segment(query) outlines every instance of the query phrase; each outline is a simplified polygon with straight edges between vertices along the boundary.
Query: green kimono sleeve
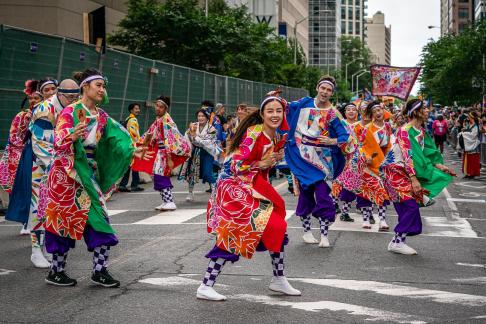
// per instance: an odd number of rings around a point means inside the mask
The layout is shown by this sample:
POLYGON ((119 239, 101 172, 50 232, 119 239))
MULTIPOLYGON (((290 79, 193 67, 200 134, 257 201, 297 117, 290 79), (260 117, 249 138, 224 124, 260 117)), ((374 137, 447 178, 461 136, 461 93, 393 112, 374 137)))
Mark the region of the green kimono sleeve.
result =
POLYGON ((416 172, 416 176, 423 188, 427 189, 430 193, 429 197, 433 198, 439 194, 452 180, 452 176, 441 171, 433 166, 444 161, 439 151, 436 148, 430 137, 426 135, 425 140, 424 151, 414 137, 419 134, 412 126, 409 131, 409 135, 412 151, 412 157, 414 168, 416 172))
POLYGON ((120 125, 111 118, 108 118, 104 133, 97 145, 95 157, 97 165, 98 173, 97 178, 100 188, 103 193, 107 192, 126 172, 130 166, 133 158, 134 147, 129 133, 121 128, 120 125))

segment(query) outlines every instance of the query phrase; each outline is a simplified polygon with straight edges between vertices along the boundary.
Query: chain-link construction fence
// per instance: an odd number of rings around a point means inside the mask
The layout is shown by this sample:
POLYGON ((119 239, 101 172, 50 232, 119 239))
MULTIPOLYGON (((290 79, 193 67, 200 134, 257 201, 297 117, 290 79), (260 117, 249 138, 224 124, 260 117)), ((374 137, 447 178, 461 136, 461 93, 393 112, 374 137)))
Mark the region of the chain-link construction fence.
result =
MULTIPOLYGON (((22 90, 27 79, 38 79, 48 76, 58 79, 71 78, 74 71, 81 71, 90 67, 99 68, 108 79, 108 91, 110 103, 103 107, 113 118, 120 120, 128 114, 127 108, 130 103, 137 102, 141 104, 142 114, 139 118, 141 129, 145 130, 154 118, 154 111, 150 108, 152 100, 162 94, 170 96, 172 100, 171 113, 179 128, 184 129, 190 121, 195 121, 195 112, 203 99, 222 103, 227 107, 227 111, 233 111, 238 103, 244 102, 251 105, 258 105, 265 93, 276 88, 277 85, 232 78, 140 57, 110 48, 103 54, 98 53, 95 46, 84 44, 78 41, 56 36, 39 33, 0 24, 0 149, 6 144, 11 120, 20 109, 20 105, 24 97, 22 90)), ((306 90, 282 86, 282 96, 288 100, 294 100, 308 94, 306 90)))

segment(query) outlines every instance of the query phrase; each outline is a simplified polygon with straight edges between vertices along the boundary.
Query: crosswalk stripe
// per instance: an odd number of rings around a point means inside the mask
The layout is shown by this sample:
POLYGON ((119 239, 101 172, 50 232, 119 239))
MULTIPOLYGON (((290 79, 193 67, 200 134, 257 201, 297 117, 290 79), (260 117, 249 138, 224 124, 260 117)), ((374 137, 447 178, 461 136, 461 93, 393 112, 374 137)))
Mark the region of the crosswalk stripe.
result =
POLYGON ((202 214, 206 214, 206 209, 178 209, 174 211, 168 211, 160 213, 159 214, 142 220, 132 224, 143 225, 156 225, 179 224, 185 222, 202 214))
POLYGON ((122 213, 129 211, 130 210, 114 210, 110 209, 109 211, 108 209, 108 215, 111 216, 112 216, 122 213))
MULTIPOLYGON (((321 310, 340 311, 349 313, 350 315, 363 316, 365 321, 380 321, 387 322, 410 323, 418 324, 427 322, 415 316, 402 313, 398 313, 367 307, 356 305, 325 300, 313 302, 294 302, 278 299, 263 295, 240 294, 229 297, 245 301, 262 303, 267 305, 276 306, 289 307, 310 312, 315 312, 321 310)), ((432 319, 426 319, 430 321, 432 319)))
POLYGON ((486 306, 486 296, 474 295, 444 291, 419 288, 372 281, 346 280, 332 279, 290 278, 288 279, 290 280, 323 286, 327 286, 335 288, 345 289, 357 291, 371 291, 382 295, 395 296, 404 298, 419 299, 425 299, 440 303, 451 304, 457 304, 465 306, 486 306))

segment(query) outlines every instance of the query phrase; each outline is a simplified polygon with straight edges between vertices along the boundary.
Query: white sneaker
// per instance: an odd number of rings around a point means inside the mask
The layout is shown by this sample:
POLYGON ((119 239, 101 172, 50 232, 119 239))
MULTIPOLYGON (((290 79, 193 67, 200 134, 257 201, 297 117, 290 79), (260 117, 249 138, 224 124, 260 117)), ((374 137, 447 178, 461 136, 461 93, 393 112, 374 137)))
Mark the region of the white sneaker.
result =
POLYGON ((167 203, 163 203, 155 208, 157 210, 163 211, 167 211, 176 210, 177 208, 177 207, 174 202, 169 202, 167 203))
POLYGON ((381 232, 385 232, 389 231, 389 227, 385 220, 380 220, 379 225, 379 231, 381 232))
POLYGON ((362 228, 367 229, 371 229, 371 225, 369 221, 364 221, 362 225, 362 228))
POLYGON ((324 248, 330 247, 330 243, 329 242, 328 237, 321 234, 321 239, 319 243, 319 247, 324 248))
POLYGON ((20 235, 30 235, 31 233, 32 232, 28 229, 24 229, 26 228, 22 227, 20 233, 20 235))
POLYGON ((186 201, 189 202, 193 202, 194 200, 194 195, 193 193, 189 193, 186 197, 186 201))
POLYGON ((388 251, 400 254, 409 255, 416 255, 417 253, 414 249, 410 247, 406 244, 402 242, 400 243, 396 243, 390 242, 388 246, 388 251))
POLYGON ((35 267, 38 268, 49 268, 51 264, 47 261, 39 247, 32 247, 32 249, 31 260, 35 267))
POLYGON ((201 284, 197 290, 196 298, 201 299, 213 301, 223 301, 227 299, 226 296, 220 294, 215 291, 213 287, 210 287, 203 284, 201 284))
POLYGON ((282 277, 273 277, 269 286, 270 290, 283 293, 287 295, 294 296, 300 296, 301 292, 298 290, 292 287, 285 276, 280 276, 282 277))
POLYGON ((313 235, 311 231, 309 231, 304 233, 303 238, 304 242, 308 244, 317 244, 318 242, 318 241, 313 235))
POLYGON ((154 208, 157 210, 162 210, 163 208, 166 204, 167 203, 162 203, 162 204, 154 208))

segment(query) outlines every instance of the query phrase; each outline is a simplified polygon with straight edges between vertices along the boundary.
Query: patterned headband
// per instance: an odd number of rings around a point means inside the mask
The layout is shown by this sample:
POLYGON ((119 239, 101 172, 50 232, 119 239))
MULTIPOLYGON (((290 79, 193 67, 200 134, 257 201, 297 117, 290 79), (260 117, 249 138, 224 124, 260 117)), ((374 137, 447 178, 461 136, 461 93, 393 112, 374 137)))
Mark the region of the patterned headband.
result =
POLYGON ((285 106, 283 102, 282 103, 282 98, 275 96, 270 96, 266 98, 262 101, 262 102, 260 106, 260 111, 262 111, 264 107, 267 103, 271 101, 276 100, 281 103, 284 107, 285 109, 285 106))
POLYGON ((422 101, 418 101, 415 105, 413 105, 411 109, 410 109, 407 114, 410 118, 412 115, 412 113, 423 105, 422 101))
POLYGON ((349 105, 348 103, 345 107, 345 110, 349 109, 347 108, 350 107, 355 108, 356 110, 357 106, 355 104, 351 103, 349 105))
POLYGON ((104 80, 104 77, 101 75, 93 75, 86 78, 86 79, 81 82, 80 87, 82 87, 86 84, 94 80, 98 80, 100 79, 104 80))
POLYGON ((334 83, 330 82, 332 81, 327 80, 323 80, 319 82, 317 86, 318 89, 322 84, 327 84, 331 86, 333 91, 334 91, 335 86, 334 83))
POLYGON ((55 85, 57 88, 57 81, 55 80, 49 80, 45 82, 40 85, 39 89, 42 93, 43 88, 48 85, 51 84, 55 85))

